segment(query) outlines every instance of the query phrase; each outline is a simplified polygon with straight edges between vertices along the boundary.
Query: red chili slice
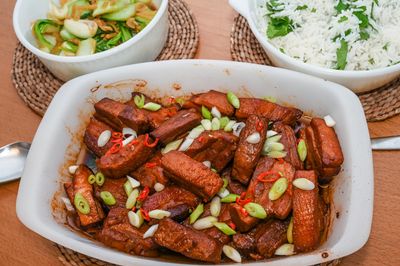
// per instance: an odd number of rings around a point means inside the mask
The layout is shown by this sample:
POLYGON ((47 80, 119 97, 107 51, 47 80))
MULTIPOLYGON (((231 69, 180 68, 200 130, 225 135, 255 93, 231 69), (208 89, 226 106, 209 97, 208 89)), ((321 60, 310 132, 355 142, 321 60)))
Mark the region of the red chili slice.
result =
POLYGON ((156 162, 147 162, 145 165, 146 168, 152 168, 158 165, 156 162))
POLYGON ((139 143, 140 142, 136 139, 132 140, 128 145, 128 146, 132 146, 139 143))
POLYGON ((285 163, 284 162, 284 159, 282 158, 277 158, 278 162, 281 164, 285 163))
POLYGON ((148 195, 150 191, 149 187, 146 186, 141 192, 138 197, 137 199, 138 201, 142 201, 147 198, 148 195))
POLYGON ((198 139, 198 140, 201 144, 204 140, 204 137, 202 136, 201 135, 198 139))
POLYGON ((147 133, 145 136, 144 145, 151 148, 155 147, 158 143, 159 139, 160 138, 156 138, 156 139, 153 143, 149 144, 148 142, 149 138, 149 136, 147 133))
POLYGON ((118 152, 122 147, 122 142, 118 142, 114 144, 106 153, 106 155, 114 154, 118 152))
POLYGON ((248 216, 248 212, 243 208, 240 208, 240 211, 243 216, 246 217, 248 216))
POLYGON ((150 218, 148 212, 146 211, 142 208, 140 208, 140 210, 142 214, 144 220, 149 221, 150 221, 150 218))
POLYGON ((236 229, 236 225, 232 222, 229 222, 228 225, 230 227, 234 230, 236 229))
POLYGON ((274 182, 280 178, 281 177, 279 173, 272 171, 266 171, 257 176, 257 181, 262 182, 274 182), (274 176, 270 178, 265 178, 268 176, 274 176))
POLYGON ((115 139, 122 139, 123 136, 121 132, 112 132, 112 138, 115 139))
POLYGON ((260 121, 257 123, 256 130, 260 132, 261 132, 263 128, 263 123, 264 122, 260 121))

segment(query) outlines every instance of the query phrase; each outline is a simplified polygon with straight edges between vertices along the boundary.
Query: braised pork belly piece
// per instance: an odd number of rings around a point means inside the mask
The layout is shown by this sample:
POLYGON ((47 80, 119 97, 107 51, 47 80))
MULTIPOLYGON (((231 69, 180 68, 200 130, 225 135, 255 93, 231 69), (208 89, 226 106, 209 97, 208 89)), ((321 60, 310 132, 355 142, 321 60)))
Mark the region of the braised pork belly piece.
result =
POLYGON ((312 251, 318 248, 323 242, 322 234, 327 231, 327 223, 329 212, 329 200, 324 196, 328 191, 319 189, 326 186, 340 171, 344 158, 335 130, 321 118, 315 117, 310 119, 297 109, 254 98, 239 98, 232 93, 225 93, 212 90, 204 93, 190 95, 185 102, 173 97, 164 100, 155 98, 140 92, 133 92, 131 100, 124 102, 104 98, 94 104, 95 111, 86 128, 83 139, 87 152, 84 164, 68 167, 72 179, 63 184, 70 203, 65 199, 69 217, 75 228, 79 228, 105 245, 133 255, 149 257, 156 257, 166 253, 208 263, 218 263, 232 260, 236 262, 270 259, 274 257, 312 251))

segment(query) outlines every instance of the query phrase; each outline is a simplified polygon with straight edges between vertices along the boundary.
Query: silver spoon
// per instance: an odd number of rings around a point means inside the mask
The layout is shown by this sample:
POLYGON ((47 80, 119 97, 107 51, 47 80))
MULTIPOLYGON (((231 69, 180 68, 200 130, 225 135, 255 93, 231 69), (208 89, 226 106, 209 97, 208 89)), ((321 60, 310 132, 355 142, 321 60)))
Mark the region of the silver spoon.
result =
MULTIPOLYGON (((25 161, 30 147, 30 143, 24 142, 14 142, 16 143, 9 144, 0 148, 0 183, 6 182, 20 178, 23 170, 25 161)), ((372 150, 400 150, 400 136, 393 136, 391 137, 384 137, 371 139, 371 144, 372 150)))
POLYGON ((16 142, 7 145, 0 148, 0 183, 7 182, 16 179, 20 178, 22 173, 27 155, 30 147, 30 143, 24 142, 16 142))

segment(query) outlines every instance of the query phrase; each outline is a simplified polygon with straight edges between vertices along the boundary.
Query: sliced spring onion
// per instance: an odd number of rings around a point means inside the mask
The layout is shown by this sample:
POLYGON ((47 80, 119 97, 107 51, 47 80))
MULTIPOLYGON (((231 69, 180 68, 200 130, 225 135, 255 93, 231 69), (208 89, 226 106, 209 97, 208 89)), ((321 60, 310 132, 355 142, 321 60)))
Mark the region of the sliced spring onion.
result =
POLYGON ((78 46, 73 43, 68 41, 64 41, 61 45, 60 48, 64 51, 68 52, 75 53, 77 52, 78 46))
POLYGON ((201 124, 205 130, 211 130, 211 121, 207 119, 203 119, 202 121, 201 119, 201 124))
POLYGON ((263 98, 263 99, 272 103, 276 103, 277 101, 277 99, 275 97, 271 96, 266 96, 264 97, 263 98))
POLYGON ((236 108, 237 110, 240 106, 240 102, 239 99, 234 93, 230 92, 227 93, 227 98, 230 104, 236 108))
POLYGON ((183 141, 183 139, 180 139, 176 140, 167 144, 161 151, 162 154, 165 154, 169 152, 170 151, 178 149, 181 144, 183 141))
POLYGON ((199 204, 191 214, 189 218, 190 222, 190 224, 193 224, 200 216, 204 211, 204 206, 203 204, 199 204))
POLYGON ((72 165, 68 167, 68 170, 70 174, 75 174, 75 173, 77 170, 79 166, 77 165, 72 165))
POLYGON ((306 159, 307 153, 307 148, 304 140, 302 139, 301 139, 298 144, 297 146, 297 150, 299 157, 300 160, 303 161, 306 159))
POLYGON ((152 237, 154 235, 157 230, 159 225, 158 224, 154 224, 156 225, 152 225, 143 235, 144 240, 146 238, 152 237))
POLYGON ((160 192, 160 191, 164 190, 165 186, 164 185, 160 183, 156 183, 154 186, 154 188, 156 192, 160 192))
POLYGON ((217 217, 219 216, 221 209, 221 201, 220 197, 216 196, 212 199, 210 206, 210 212, 212 216, 217 217))
POLYGON ((130 194, 128 197, 128 198, 125 205, 127 209, 131 209, 135 206, 137 199, 137 198, 139 195, 139 191, 138 189, 134 189, 130 194))
POLYGON ((91 20, 85 19, 86 20, 81 20, 65 19, 64 22, 64 26, 67 31, 76 36, 83 39, 91 38, 96 34, 98 27, 97 23, 91 20))
POLYGON ((287 239, 290 244, 294 243, 293 242, 293 215, 290 220, 290 221, 287 231, 287 239))
POLYGON ((269 138, 278 134, 279 133, 273 130, 268 130, 266 135, 267 137, 268 138, 269 138))
POLYGON ((235 202, 237 198, 240 198, 240 196, 236 194, 230 194, 226 196, 221 199, 221 202, 226 203, 230 203, 235 202))
POLYGON ((203 218, 202 218, 196 221, 193 225, 194 229, 199 230, 207 229, 213 227, 213 223, 218 221, 218 219, 216 217, 212 216, 208 216, 203 218))
POLYGON ((220 128, 220 122, 218 118, 216 117, 214 117, 211 122, 211 129, 214 130, 219 130, 220 128))
POLYGON ((125 192, 128 197, 129 197, 129 196, 133 190, 133 189, 129 180, 128 180, 124 183, 123 187, 125 192))
POLYGON ((102 16, 102 18, 109 20, 118 21, 125 21, 129 18, 135 15, 136 11, 136 9, 135 4, 130 4, 128 5, 122 9, 111 13, 108 13, 102 16))
POLYGON ((103 147, 107 144, 111 137, 111 135, 112 135, 110 130, 104 130, 99 136, 97 142, 97 146, 99 147, 103 147))
POLYGON ((179 148, 178 151, 185 151, 190 147, 194 140, 195 139, 186 138, 185 140, 179 148))
POLYGON ((279 142, 282 136, 277 134, 274 135, 270 137, 268 137, 267 141, 270 143, 279 142))
POLYGON ((88 202, 81 193, 76 193, 74 197, 74 203, 75 207, 80 213, 85 214, 85 215, 90 213, 90 207, 88 202))
POLYGON ((283 151, 285 147, 284 146, 282 143, 276 142, 270 142, 269 147, 271 151, 283 151))
POLYGON ((203 161, 203 163, 206 167, 211 168, 211 162, 209 161, 203 161))
POLYGON ((132 188, 136 188, 140 186, 140 182, 134 178, 130 176, 127 176, 127 178, 130 183, 132 188))
POLYGON ((78 56, 82 56, 94 54, 96 49, 96 40, 95 40, 92 38, 87 38, 89 39, 81 40, 79 43, 78 49, 76 55, 78 56))
POLYGON ((264 208, 260 205, 256 203, 252 202, 251 202, 244 205, 244 209, 248 212, 250 216, 261 219, 265 219, 267 216, 267 214, 264 208))
POLYGON ((246 138, 246 141, 251 144, 256 144, 260 142, 261 138, 261 137, 259 132, 255 132, 253 133, 246 138))
POLYGON ((244 122, 238 122, 236 123, 232 126, 233 132, 234 135, 239 137, 240 134, 242 130, 246 125, 244 122))
POLYGON ((95 178, 96 183, 98 186, 102 186, 103 185, 105 181, 105 177, 101 172, 97 172, 95 176, 96 180, 95 178))
POLYGON ((142 93, 139 97, 139 95, 135 95, 134 100, 134 102, 138 108, 141 108, 139 109, 143 108, 143 107, 145 103, 145 98, 143 94, 142 93))
POLYGON ((211 113, 213 117, 217 118, 221 118, 221 114, 217 107, 213 106, 211 109, 211 113))
POLYGON ((275 181, 270 190, 268 195, 270 200, 276 200, 280 198, 286 191, 288 187, 288 180, 284 177, 282 177, 275 181))
POLYGON ((209 169, 215 173, 217 173, 217 170, 214 168, 209 169))
POLYGON ((221 222, 215 222, 212 224, 216 227, 226 235, 232 235, 236 234, 236 231, 234 230, 225 223, 221 222))
POLYGON ((327 126, 330 127, 334 127, 336 124, 335 120, 329 115, 325 116, 324 115, 324 120, 327 126))
POLYGON ((218 195, 221 199, 224 198, 230 194, 229 190, 225 188, 222 189, 221 187, 221 190, 217 193, 218 195))
POLYGON ((154 209, 156 210, 149 211, 149 213, 148 213, 150 218, 157 219, 162 219, 166 217, 169 217, 171 214, 171 212, 164 210, 158 209, 154 209))
POLYGON ((187 138, 195 139, 205 130, 203 126, 201 125, 200 125, 196 127, 191 130, 188 135, 187 138))
POLYGON ((206 108, 208 107, 202 106, 201 109, 202 116, 206 119, 211 120, 212 118, 211 112, 206 108))
POLYGON ((315 184, 311 181, 305 178, 298 178, 293 181, 293 185, 298 188, 303 190, 310 191, 308 190, 313 190, 315 188, 315 184))
POLYGON ((121 33, 121 36, 122 42, 126 42, 128 40, 132 38, 132 34, 130 30, 126 25, 124 22, 119 22, 118 25, 120 29, 121 33))
POLYGON ((224 128, 224 131, 229 132, 231 132, 233 129, 233 125, 237 122, 234 120, 230 120, 226 125, 224 128))
POLYGON ((286 243, 286 244, 281 245, 275 252, 275 255, 280 256, 288 256, 293 255, 295 254, 294 250, 294 246, 295 245, 286 243))
POLYGON ((122 129, 122 133, 124 137, 129 136, 127 137, 132 136, 134 136, 135 139, 137 136, 137 132, 131 128, 125 127, 122 129))
POLYGON ((156 111, 160 109, 161 107, 162 106, 156 103, 150 102, 149 102, 145 104, 144 105, 142 108, 150 111, 156 111))
POLYGON ((271 158, 282 158, 286 157, 287 153, 284 151, 271 151, 267 153, 267 156, 271 158))
POLYGON ((122 145, 123 147, 127 145, 133 141, 136 137, 137 136, 132 135, 128 137, 122 141, 122 145))
POLYGON ((229 182, 227 178, 225 177, 221 179, 223 180, 223 186, 221 187, 220 192, 221 192, 227 188, 225 187, 227 187, 229 182))
POLYGON ((137 228, 141 228, 139 227, 143 224, 144 220, 141 214, 141 212, 139 209, 136 213, 132 211, 129 211, 128 213, 128 217, 129 223, 137 228))
POLYGON ((220 129, 224 129, 227 124, 229 123, 230 119, 228 117, 224 116, 225 117, 222 117, 219 119, 220 123, 220 129))
POLYGON ((224 245, 222 250, 225 255, 232 260, 238 263, 241 263, 242 261, 242 259, 240 253, 234 248, 228 245, 224 245))
POLYGON ((100 191, 100 196, 104 203, 107 205, 111 206, 116 204, 116 201, 113 195, 108 191, 102 191, 101 193, 100 191))
POLYGON ((94 184, 96 182, 96 178, 95 175, 91 174, 88 178, 89 185, 90 184, 94 184))

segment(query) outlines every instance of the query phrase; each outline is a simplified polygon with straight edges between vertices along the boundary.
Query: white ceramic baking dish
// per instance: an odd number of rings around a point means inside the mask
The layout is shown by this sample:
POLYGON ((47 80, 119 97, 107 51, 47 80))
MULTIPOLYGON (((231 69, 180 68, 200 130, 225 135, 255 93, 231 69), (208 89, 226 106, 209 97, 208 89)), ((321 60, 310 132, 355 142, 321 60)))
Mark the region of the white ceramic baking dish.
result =
MULTIPOLYGON (((85 238, 54 219, 51 204, 54 194, 60 190, 60 180, 69 178, 65 167, 73 163, 80 148, 84 125, 93 111, 93 102, 106 96, 118 99, 129 99, 134 86, 146 84, 146 91, 152 91, 160 95, 180 95, 212 89, 235 91, 238 95, 269 96, 276 97, 281 102, 289 103, 318 116, 331 115, 337 122, 335 128, 343 149, 345 160, 342 171, 334 182, 335 190, 333 197, 334 204, 332 214, 339 213, 338 218, 334 215, 332 228, 327 241, 314 252, 269 260, 267 265, 308 265, 323 262, 351 254, 361 248, 367 241, 371 226, 373 206, 373 167, 368 130, 362 107, 358 99, 352 92, 341 86, 321 79, 283 69, 251 64, 223 61, 195 60, 165 61, 126 66, 102 71, 82 76, 68 82, 59 90, 49 107, 38 129, 29 153, 19 189, 17 201, 17 214, 22 223, 32 230, 46 238, 59 244, 89 256, 113 263, 125 265, 169 265, 176 263, 160 259, 153 259, 129 255, 107 247, 95 241, 85 238), (180 90, 173 89, 177 83, 181 86, 180 90)), ((252 265, 265 265, 266 262, 251 262, 252 265)))
POLYGON ((400 75, 400 64, 398 64, 388 67, 370 70, 358 71, 349 71, 329 69, 305 63, 299 60, 293 58, 281 52, 270 43, 269 42, 264 32, 261 32, 257 25, 259 25, 258 20, 262 18, 256 14, 258 14, 257 9, 265 5, 266 0, 229 0, 230 5, 247 20, 252 31, 272 62, 276 66, 281 67, 301 72, 312 75, 335 82, 343 85, 357 93, 367 92, 388 83, 400 75))
POLYGON ((42 18, 46 18, 49 7, 49 0, 18 0, 15 6, 13 16, 13 26, 17 37, 24 47, 37 56, 44 65, 57 77, 62 80, 66 81, 78 76, 104 69, 135 63, 145 62, 154 60, 159 54, 164 46, 167 38, 169 25, 168 22, 168 0, 153 0, 154 4, 158 7, 158 11, 152 20, 142 31, 126 42, 106 51, 86 56, 78 56, 74 57, 60 56, 46 53, 37 48, 35 39, 31 31, 32 23, 36 20, 42 18))

